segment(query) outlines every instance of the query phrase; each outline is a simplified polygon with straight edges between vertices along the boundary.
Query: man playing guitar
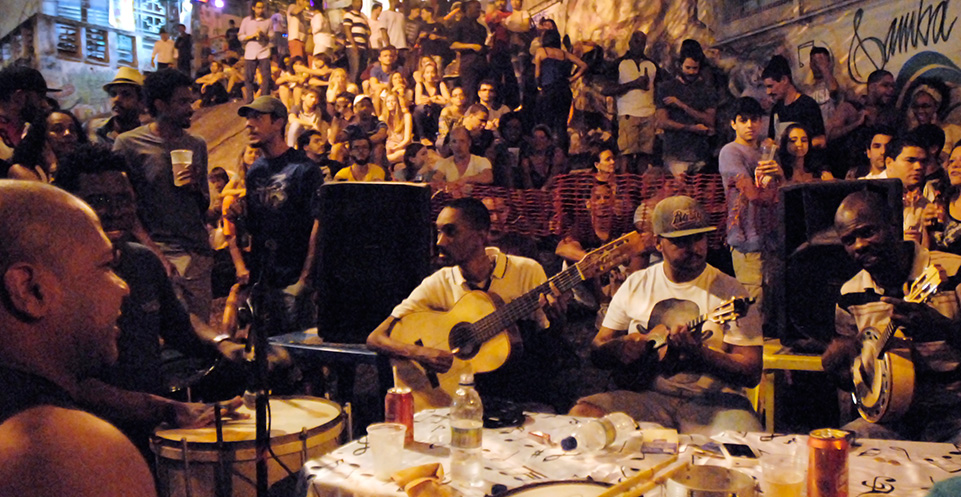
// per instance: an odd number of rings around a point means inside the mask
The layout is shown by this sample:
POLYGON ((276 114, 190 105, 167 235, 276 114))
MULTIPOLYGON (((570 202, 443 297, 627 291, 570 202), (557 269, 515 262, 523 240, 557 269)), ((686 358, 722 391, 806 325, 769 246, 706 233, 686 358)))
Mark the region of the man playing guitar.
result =
POLYGON ((601 416, 610 412, 623 411, 639 421, 653 422, 687 433, 713 434, 722 431, 762 431, 761 426, 742 388, 758 384, 762 368, 762 336, 758 309, 751 307, 741 319, 723 319, 720 325, 708 316, 697 316, 724 307, 738 297, 747 297, 747 290, 732 277, 707 264, 707 233, 714 230, 701 206, 691 197, 673 196, 660 201, 654 209, 652 222, 657 246, 665 261, 631 274, 615 294, 603 323, 592 344, 592 358, 598 366, 615 370, 615 381, 620 373, 642 377, 636 382, 616 381, 620 390, 596 394, 579 399, 569 414, 583 416, 601 416), (666 345, 655 345, 657 334, 666 335, 666 345), (703 328, 687 325, 704 321, 703 328))
MULTIPOLYGON (((897 353, 896 348, 906 349, 901 354, 913 368, 907 382, 907 394, 911 400, 905 414, 896 420, 879 414, 873 424, 858 401, 863 418, 847 424, 844 429, 856 432, 858 437, 918 440, 936 442, 961 442, 961 342, 958 326, 960 288, 956 279, 961 257, 937 251, 928 251, 914 242, 902 242, 901 229, 890 206, 877 194, 857 191, 843 200, 835 215, 835 226, 845 250, 864 269, 843 285, 836 310, 836 336, 822 356, 823 368, 835 378, 842 389, 859 391, 878 374, 876 358, 897 353), (926 303, 906 301, 906 287, 917 281, 926 268, 935 268, 941 282, 926 303), (882 351, 864 337, 885 329, 890 323, 908 338, 894 337, 882 351), (853 363, 859 358, 862 365, 853 376, 860 381, 852 381, 853 363)), ((903 383, 897 376, 899 370, 892 370, 893 386, 903 383)))
MULTIPOLYGON (((368 337, 367 344, 370 348, 391 357, 416 361, 428 372, 445 373, 454 364, 454 355, 451 351, 405 343, 391 337, 391 332, 399 321, 410 314, 427 311, 448 311, 466 295, 475 290, 481 290, 495 299, 507 303, 546 282, 548 278, 540 264, 531 259, 505 254, 487 245, 490 229, 490 214, 482 202, 472 198, 453 199, 439 214, 436 223, 438 233, 437 246, 441 262, 446 266, 425 279, 368 337)), ((525 360, 526 366, 519 366, 512 352, 511 361, 495 372, 478 376, 475 380, 482 395, 490 394, 520 402, 531 401, 550 402, 548 389, 537 384, 556 376, 556 368, 552 370, 549 363, 535 369, 525 360), (539 392, 544 393, 538 398, 531 398, 539 392)), ((558 334, 547 331, 551 324, 543 309, 538 309, 528 318, 517 322, 523 336, 525 358, 544 355, 546 347, 561 340, 558 334)), ((552 296, 543 296, 541 302, 553 316, 561 316, 561 306, 552 296)))

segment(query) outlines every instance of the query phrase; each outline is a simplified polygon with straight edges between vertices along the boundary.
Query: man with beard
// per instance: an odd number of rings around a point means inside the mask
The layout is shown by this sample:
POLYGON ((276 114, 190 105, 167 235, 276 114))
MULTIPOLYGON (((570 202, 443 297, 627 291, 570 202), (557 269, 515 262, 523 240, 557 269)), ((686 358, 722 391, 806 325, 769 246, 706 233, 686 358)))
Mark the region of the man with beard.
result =
POLYGON ((104 91, 108 93, 113 115, 108 118, 91 120, 88 125, 89 136, 91 143, 100 143, 112 146, 119 135, 141 126, 141 115, 143 111, 142 88, 145 79, 138 70, 128 67, 121 67, 113 80, 103 86, 104 91))
POLYGON ((862 101, 864 118, 864 124, 870 126, 880 126, 892 128, 897 125, 899 118, 894 99, 896 94, 895 77, 888 71, 880 69, 871 73, 867 80, 867 92, 862 101))
MULTIPOLYGON (((161 343, 184 353, 195 354, 205 349, 212 354, 221 354, 234 361, 243 361, 244 346, 230 341, 228 335, 220 335, 205 323, 193 322, 176 297, 172 285, 156 255, 145 247, 134 242, 132 232, 137 222, 135 196, 127 176, 123 158, 101 145, 85 145, 63 163, 57 178, 57 185, 84 200, 96 213, 117 255, 114 271, 129 284, 130 291, 122 306, 122 314, 119 320, 118 359, 114 364, 96 371, 92 378, 83 380, 77 399, 93 412, 103 416, 123 429, 145 456, 150 456, 149 436, 156 427, 165 422, 178 427, 200 426, 212 423, 214 416, 212 406, 198 403, 184 403, 162 397, 166 392, 162 374, 161 343)), ((243 403, 238 397, 230 405, 234 409, 243 403)))
POLYGON ((0 276, 0 405, 0 495, 155 496, 153 481, 146 464, 130 442, 114 426, 78 408, 74 396, 81 388, 80 381, 94 369, 117 360, 117 323, 123 298, 129 293, 126 284, 112 270, 115 254, 93 211, 79 200, 51 186, 32 182, 0 180, 0 276))
MULTIPOLYGON (((450 351, 404 343, 391 338, 390 334, 397 322, 412 313, 426 311, 447 312, 468 293, 477 290, 487 293, 497 300, 508 303, 547 281, 542 267, 534 260, 506 254, 495 248, 487 247, 492 219, 482 201, 472 198, 458 198, 442 209, 436 220, 438 254, 444 267, 428 277, 368 336, 367 345, 378 352, 392 357, 416 361, 429 372, 446 372, 452 367, 454 356, 450 351)), ((556 376, 557 364, 534 367, 533 363, 550 360, 551 349, 556 347, 561 338, 547 329, 552 325, 542 308, 517 323, 525 344, 523 356, 518 361, 512 360, 498 370, 475 377, 481 396, 507 397, 520 402, 536 401, 554 403, 556 390, 544 388, 549 376, 556 376)), ((541 305, 555 310, 553 295, 541 295, 541 305)), ((435 330, 444 333, 449 330, 435 330)))
POLYGON ((717 98, 715 92, 701 77, 702 55, 699 51, 689 50, 682 50, 679 60, 679 71, 677 76, 657 86, 655 101, 657 107, 655 117, 658 127, 664 130, 664 164, 676 176, 687 173, 697 173, 705 167, 710 155, 709 136, 714 133, 717 98))
POLYGON ((861 339, 868 329, 882 330, 891 322, 910 339, 913 349, 911 355, 915 370, 913 402, 899 421, 874 423, 859 419, 843 427, 859 437, 961 443, 961 378, 958 373, 961 362, 961 336, 958 332, 961 286, 957 286, 957 275, 961 260, 959 256, 925 249, 913 242, 902 240, 895 212, 877 193, 857 192, 845 197, 837 211, 834 222, 842 245, 863 270, 842 286, 836 310, 836 336, 822 356, 823 368, 846 390, 852 390, 852 363, 858 355, 867 360, 862 375, 874 373, 872 358, 879 352, 869 345, 862 348, 861 339), (930 265, 941 273, 943 284, 926 303, 912 303, 902 300, 907 287, 930 265))
POLYGON ((27 133, 29 123, 35 123, 45 118, 46 112, 50 110, 45 98, 47 92, 58 92, 62 90, 48 88, 44 78, 39 71, 25 66, 12 65, 0 70, 0 173, 0 177, 5 177, 7 168, 15 150, 27 133))
POLYGON ((260 281, 284 304, 280 329, 270 330, 277 334, 294 331, 301 331, 314 325, 316 321, 311 303, 311 281, 319 232, 318 191, 323 182, 320 169, 311 163, 303 153, 288 146, 285 139, 288 111, 281 101, 273 97, 259 97, 250 104, 239 108, 238 115, 245 119, 251 145, 264 152, 251 166, 246 177, 246 226, 251 238, 251 281, 260 281))
POLYGON ((690 197, 674 196, 660 201, 653 212, 653 230, 664 261, 632 274, 617 291, 591 347, 593 360, 598 366, 615 370, 615 379, 621 389, 580 398, 569 414, 597 417, 613 412, 625 412, 638 421, 655 422, 683 433, 696 433, 710 436, 723 431, 758 431, 762 428, 743 390, 758 384, 762 368, 762 336, 757 310, 752 306, 745 317, 723 324, 708 322, 699 329, 691 329, 686 324, 700 315, 709 313, 731 298, 747 296, 747 292, 736 280, 707 264, 707 233, 715 230, 701 206, 690 197))
POLYGON ((348 152, 350 160, 350 165, 338 171, 335 176, 333 181, 384 181, 386 177, 386 171, 379 166, 370 162, 372 145, 371 141, 361 130, 353 130, 352 135, 349 139, 348 144, 348 152))
POLYGON ((147 108, 154 121, 118 136, 113 147, 127 162, 131 182, 137 195, 138 215, 152 242, 156 244, 179 276, 174 277, 175 287, 189 312, 206 324, 209 318, 212 297, 211 278, 213 258, 203 217, 209 206, 207 146, 204 140, 185 131, 191 124, 193 98, 190 78, 174 69, 166 68, 151 74, 145 79, 143 91, 147 108), (175 185, 171 156, 172 150, 188 150, 192 152, 192 164, 178 175, 180 186, 175 185))
POLYGON ((818 149, 824 149, 827 143, 825 126, 820 107, 814 99, 800 92, 794 83, 790 65, 783 56, 775 55, 765 68, 761 75, 768 95, 775 104, 771 112, 771 117, 769 121, 768 138, 779 141, 781 134, 791 123, 800 123, 811 131, 811 146, 818 149))

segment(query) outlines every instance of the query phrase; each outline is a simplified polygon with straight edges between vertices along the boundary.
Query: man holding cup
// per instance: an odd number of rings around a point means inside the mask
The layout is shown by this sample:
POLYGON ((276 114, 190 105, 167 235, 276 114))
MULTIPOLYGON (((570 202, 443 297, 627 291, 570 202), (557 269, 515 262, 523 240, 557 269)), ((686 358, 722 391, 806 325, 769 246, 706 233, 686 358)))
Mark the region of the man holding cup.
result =
POLYGON ((209 192, 207 186, 207 146, 204 140, 185 131, 191 124, 193 97, 190 90, 192 82, 187 76, 173 69, 162 69, 146 77, 143 88, 146 105, 154 121, 118 136, 112 148, 126 158, 130 174, 130 180, 137 194, 138 214, 148 235, 175 269, 176 275, 172 275, 178 295, 189 312, 205 322, 209 319, 212 298, 211 279, 213 260, 203 217, 209 206, 209 192))
POLYGON ((722 148, 719 158, 719 171, 722 177, 728 209, 727 224, 727 243, 731 248, 733 264, 736 278, 748 291, 750 296, 759 300, 756 304, 763 314, 762 296, 764 253, 774 248, 775 240, 772 235, 777 233, 777 220, 776 203, 778 196, 778 186, 784 181, 784 175, 779 165, 773 160, 775 147, 768 141, 766 150, 760 150, 758 146, 763 108, 754 98, 742 97, 736 102, 731 125, 736 134, 735 140, 722 148))

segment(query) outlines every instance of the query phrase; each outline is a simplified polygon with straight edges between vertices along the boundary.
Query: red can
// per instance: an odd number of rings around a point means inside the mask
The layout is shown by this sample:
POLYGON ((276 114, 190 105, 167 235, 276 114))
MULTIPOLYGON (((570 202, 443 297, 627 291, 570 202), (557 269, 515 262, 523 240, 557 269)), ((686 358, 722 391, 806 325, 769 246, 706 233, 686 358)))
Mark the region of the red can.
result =
POLYGON ((828 428, 815 430, 810 433, 808 441, 809 451, 808 486, 808 497, 848 497, 848 463, 847 459, 850 433, 842 430, 828 428))
POLYGON ((394 387, 389 389, 385 399, 385 421, 390 422, 404 424, 407 428, 405 436, 405 444, 413 443, 413 415, 414 411, 413 404, 413 397, 410 389, 405 387, 394 387))

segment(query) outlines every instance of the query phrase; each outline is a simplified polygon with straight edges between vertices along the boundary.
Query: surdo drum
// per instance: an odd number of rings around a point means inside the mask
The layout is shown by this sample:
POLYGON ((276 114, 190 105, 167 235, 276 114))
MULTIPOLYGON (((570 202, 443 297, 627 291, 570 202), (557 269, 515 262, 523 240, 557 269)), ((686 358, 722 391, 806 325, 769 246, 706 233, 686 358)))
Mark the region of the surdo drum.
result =
MULTIPOLYGON (((256 496, 256 428, 254 412, 242 406, 237 412, 249 414, 251 418, 240 420, 224 419, 222 448, 218 449, 216 430, 214 426, 192 429, 169 429, 156 431, 150 441, 157 462, 157 477, 162 495, 169 497, 201 497, 222 495, 241 496, 256 496)), ((317 457, 336 448, 344 425, 343 412, 338 404, 324 399, 309 397, 275 397, 270 399, 270 446, 274 455, 268 454, 268 467, 269 485, 289 476, 274 456, 292 471, 297 472, 307 460, 317 457)))

